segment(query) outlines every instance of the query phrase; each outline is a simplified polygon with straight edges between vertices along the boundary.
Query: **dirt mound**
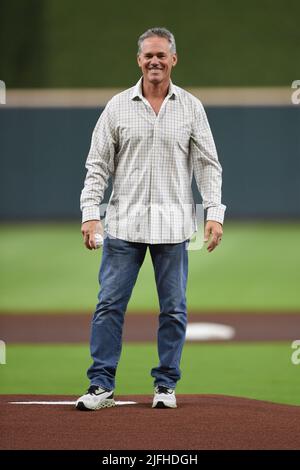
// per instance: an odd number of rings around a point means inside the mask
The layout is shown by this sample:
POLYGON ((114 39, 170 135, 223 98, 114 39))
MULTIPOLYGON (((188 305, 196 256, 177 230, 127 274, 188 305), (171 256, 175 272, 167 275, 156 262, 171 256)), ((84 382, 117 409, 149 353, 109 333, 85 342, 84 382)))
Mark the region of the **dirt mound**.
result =
POLYGON ((177 395, 178 409, 151 409, 152 396, 137 395, 116 397, 118 401, 135 401, 135 404, 121 404, 114 408, 100 410, 95 412, 78 412, 71 403, 76 397, 64 396, 29 396, 1 395, 0 400, 0 424, 1 429, 0 449, 103 449, 118 450, 131 449, 158 450, 246 449, 300 449, 300 407, 272 403, 248 399, 216 395, 177 395), (67 401, 67 404, 11 404, 17 401, 67 401))

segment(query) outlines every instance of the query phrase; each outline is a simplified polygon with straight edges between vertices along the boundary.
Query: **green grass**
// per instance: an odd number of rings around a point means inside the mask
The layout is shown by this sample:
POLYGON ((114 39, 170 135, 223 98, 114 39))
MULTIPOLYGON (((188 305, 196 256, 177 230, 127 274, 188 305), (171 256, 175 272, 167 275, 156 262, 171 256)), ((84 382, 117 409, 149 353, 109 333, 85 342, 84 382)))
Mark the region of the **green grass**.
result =
MULTIPOLYGON (((187 296, 189 310, 229 310, 300 311, 299 287, 300 283, 299 267, 300 263, 300 252, 297 248, 300 237, 300 223, 225 223, 222 245, 210 254, 204 249, 189 252, 189 278, 187 296)), ((101 250, 91 252, 85 249, 82 243, 79 224, 48 224, 24 225, 0 225, 0 311, 20 311, 25 312, 66 311, 73 312, 92 311, 97 301, 98 283, 97 279, 101 255, 101 250)), ((149 311, 159 309, 150 256, 147 255, 128 307, 129 311, 149 311)))
MULTIPOLYGON (((177 394, 221 394, 238 396, 289 404, 300 404, 300 395, 299 366, 292 365, 291 360, 292 349, 289 343, 247 343, 243 344, 186 344, 181 365, 183 374, 177 388, 177 394)), ((88 345, 7 345, 7 365, 0 365, 0 394, 66 394, 77 395, 83 392, 88 384, 85 374, 90 362, 88 345)), ((152 394, 152 380, 150 374, 151 368, 157 364, 156 346, 151 344, 124 344, 117 376, 116 394, 152 394)))
POLYGON ((179 59, 175 74, 178 84, 198 86, 278 86, 290 86, 292 80, 299 78, 299 66, 297 61, 299 38, 299 2, 295 0, 254 0, 250 2, 211 0, 212 1, 174 0, 170 9, 170 1, 161 0, 158 8, 150 8, 148 3, 136 0, 107 2, 96 0, 89 0, 88 5, 82 0, 73 1, 45 0, 37 2, 22 2, 14 0, 2 0, 0 22, 0 52, 3 78, 10 87, 75 87, 132 86, 139 74, 136 62, 137 37, 152 26, 165 26, 175 34, 179 59))

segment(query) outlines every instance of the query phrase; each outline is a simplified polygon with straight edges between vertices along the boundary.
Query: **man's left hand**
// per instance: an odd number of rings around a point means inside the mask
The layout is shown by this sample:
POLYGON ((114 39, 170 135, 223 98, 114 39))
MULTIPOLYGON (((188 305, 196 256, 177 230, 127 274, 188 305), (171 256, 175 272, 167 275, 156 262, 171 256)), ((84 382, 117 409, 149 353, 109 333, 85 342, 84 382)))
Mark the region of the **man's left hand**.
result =
POLYGON ((205 228, 204 241, 205 243, 209 242, 207 249, 211 253, 215 248, 221 241, 223 232, 222 226, 219 222, 208 220, 206 223, 205 228))

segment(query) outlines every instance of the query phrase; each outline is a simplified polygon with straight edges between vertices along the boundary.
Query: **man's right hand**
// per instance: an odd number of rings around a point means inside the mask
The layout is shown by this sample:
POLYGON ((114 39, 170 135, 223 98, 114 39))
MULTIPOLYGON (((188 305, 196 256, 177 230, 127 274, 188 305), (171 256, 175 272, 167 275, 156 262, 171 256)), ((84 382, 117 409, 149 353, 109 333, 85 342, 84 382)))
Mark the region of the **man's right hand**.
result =
POLYGON ((81 233, 82 233, 85 246, 90 250, 96 249, 95 232, 100 233, 103 237, 103 227, 101 221, 97 220, 90 220, 83 223, 81 229, 81 233))

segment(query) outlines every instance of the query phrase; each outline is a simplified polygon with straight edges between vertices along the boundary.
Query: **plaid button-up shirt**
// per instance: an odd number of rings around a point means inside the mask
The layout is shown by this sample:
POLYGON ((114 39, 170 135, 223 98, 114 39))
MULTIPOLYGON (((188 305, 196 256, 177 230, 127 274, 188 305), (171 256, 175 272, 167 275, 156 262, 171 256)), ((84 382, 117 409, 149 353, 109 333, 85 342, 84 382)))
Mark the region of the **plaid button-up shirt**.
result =
POLYGON ((99 207, 111 175, 113 188, 106 212, 105 231, 112 236, 128 241, 148 243, 178 243, 190 238, 197 229, 196 217, 191 185, 193 173, 203 201, 203 206, 207 211, 207 220, 214 220, 223 223, 225 208, 221 203, 222 168, 219 162, 214 142, 204 109, 200 101, 188 92, 170 82, 169 90, 157 115, 143 95, 141 78, 135 86, 116 95, 108 102, 97 123, 93 133, 91 146, 86 162, 87 174, 81 196, 82 221, 100 220, 99 207))

